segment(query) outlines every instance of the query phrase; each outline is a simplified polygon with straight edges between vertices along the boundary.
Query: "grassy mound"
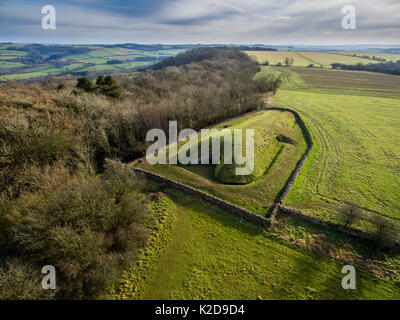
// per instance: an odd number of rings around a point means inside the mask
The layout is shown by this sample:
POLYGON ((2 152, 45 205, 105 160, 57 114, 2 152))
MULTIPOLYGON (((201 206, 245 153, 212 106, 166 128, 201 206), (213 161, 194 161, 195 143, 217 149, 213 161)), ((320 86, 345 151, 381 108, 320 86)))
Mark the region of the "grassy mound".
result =
MULTIPOLYGON (((218 165, 151 165, 145 162, 136 164, 141 168, 164 176, 191 186, 263 215, 267 214, 269 204, 273 202, 277 195, 283 187, 299 160, 306 150, 306 145, 300 128, 297 124, 294 117, 291 113, 272 110, 268 110, 246 114, 247 115, 217 125, 214 129, 254 129, 255 150, 254 159, 254 170, 251 176, 236 176, 233 165, 222 164, 218 165), (279 135, 288 139, 294 143, 291 144, 277 141, 279 135)), ((241 144, 245 149, 245 143, 241 144)))

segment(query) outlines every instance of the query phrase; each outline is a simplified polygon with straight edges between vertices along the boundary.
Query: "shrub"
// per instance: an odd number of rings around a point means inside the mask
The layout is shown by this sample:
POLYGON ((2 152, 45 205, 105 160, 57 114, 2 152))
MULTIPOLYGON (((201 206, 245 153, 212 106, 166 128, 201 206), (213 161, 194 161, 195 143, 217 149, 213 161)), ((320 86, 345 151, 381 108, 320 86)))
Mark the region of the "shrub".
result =
POLYGON ((70 127, 79 126, 79 122, 57 114, 50 115, 21 112, 16 114, 6 115, 0 119, 0 191, 11 197, 17 196, 24 190, 28 190, 32 191, 31 187, 35 184, 40 185, 41 176, 43 167, 58 162, 63 162, 63 164, 73 170, 83 164, 89 165, 88 154, 85 149, 81 134, 70 127))
POLYGON ((0 300, 15 300, 50 299, 54 298, 55 291, 51 290, 44 290, 41 285, 41 280, 43 276, 41 273, 41 266, 30 265, 29 263, 24 262, 19 259, 7 259, 4 263, 0 264, 0 300))
POLYGON ((78 78, 76 87, 86 92, 90 92, 94 91, 95 87, 93 83, 86 77, 80 77, 82 78, 78 78))
POLYGON ((105 85, 105 79, 103 75, 99 76, 96 80, 96 85, 99 86, 105 85))
POLYGON ((271 74, 267 74, 265 77, 261 78, 260 78, 263 83, 263 85, 265 89, 265 91, 276 91, 281 85, 283 81, 281 74, 277 75, 271 74))

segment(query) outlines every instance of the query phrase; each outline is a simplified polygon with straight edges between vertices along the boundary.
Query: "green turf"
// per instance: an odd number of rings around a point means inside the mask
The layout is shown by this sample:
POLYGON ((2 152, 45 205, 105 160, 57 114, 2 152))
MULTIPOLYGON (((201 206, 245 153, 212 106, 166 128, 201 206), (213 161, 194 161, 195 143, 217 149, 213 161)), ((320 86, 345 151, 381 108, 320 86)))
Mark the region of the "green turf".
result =
POLYGON ((173 201, 162 199, 155 208, 166 217, 162 228, 158 228, 148 247, 142 257, 141 263, 128 269, 114 291, 114 297, 125 299, 299 299, 400 299, 400 292, 394 283, 380 279, 357 268, 357 290, 343 290, 341 286, 342 277, 341 270, 343 265, 319 254, 297 248, 277 240, 267 231, 263 231, 253 225, 243 222, 208 204, 174 190, 168 190, 168 197, 173 201))

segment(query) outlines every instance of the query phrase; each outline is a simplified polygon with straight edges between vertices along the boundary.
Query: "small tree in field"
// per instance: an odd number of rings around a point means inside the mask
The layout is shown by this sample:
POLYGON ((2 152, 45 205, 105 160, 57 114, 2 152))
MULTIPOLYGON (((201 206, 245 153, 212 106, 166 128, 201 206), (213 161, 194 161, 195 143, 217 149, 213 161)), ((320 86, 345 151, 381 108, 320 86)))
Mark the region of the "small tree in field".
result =
POLYGON ((356 205, 352 203, 348 204, 346 204, 340 207, 339 210, 341 217, 342 222, 345 227, 348 228, 355 225, 359 223, 363 216, 363 212, 361 208, 356 205))

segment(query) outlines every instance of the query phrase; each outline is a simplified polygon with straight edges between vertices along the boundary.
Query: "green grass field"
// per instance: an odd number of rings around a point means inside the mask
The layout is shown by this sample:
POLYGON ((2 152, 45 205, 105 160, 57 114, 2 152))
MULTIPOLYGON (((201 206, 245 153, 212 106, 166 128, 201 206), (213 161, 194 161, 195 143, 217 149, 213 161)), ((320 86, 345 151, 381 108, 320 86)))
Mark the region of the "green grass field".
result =
POLYGON ((0 62, 0 67, 1 69, 6 68, 15 68, 20 67, 25 65, 19 62, 11 62, 6 60, 8 59, 1 61, 0 62))
POLYGON ((28 53, 24 51, 14 50, 4 49, 0 49, 0 55, 13 55, 11 56, 20 55, 25 55, 28 53))
POLYGON ((335 220, 337 205, 344 202, 354 202, 363 208, 372 215, 377 214, 400 220, 400 188, 398 182, 400 178, 400 98, 399 94, 400 84, 400 77, 395 76, 358 72, 349 72, 333 70, 310 70, 306 68, 290 68, 290 72, 295 72, 303 82, 297 82, 298 88, 281 89, 272 104, 292 108, 298 111, 306 121, 313 135, 316 145, 310 159, 301 174, 287 200, 286 204, 303 210, 312 215, 329 220, 335 220))
POLYGON ((269 51, 244 51, 250 56, 256 58, 259 63, 264 63, 268 61, 270 65, 277 65, 278 63, 285 64, 285 57, 295 60, 293 65, 298 66, 307 66, 312 62, 295 52, 291 52, 269 51))
MULTIPOLYGON (((278 217, 278 228, 263 231, 247 223, 243 223, 206 203, 176 191, 169 190, 167 194, 172 201, 168 207, 170 223, 164 223, 165 229, 160 232, 148 248, 141 265, 128 270, 119 284, 116 297, 127 299, 380 299, 398 299, 400 292, 397 286, 399 265, 398 256, 380 256, 379 250, 358 239, 348 239, 340 234, 296 220, 284 215, 278 217), (342 260, 364 267, 357 270, 360 281, 356 291, 343 291, 340 286, 342 260)), ((382 215, 394 220, 400 219, 400 161, 400 142, 398 129, 400 125, 400 77, 363 72, 353 72, 328 69, 292 67, 263 67, 257 78, 267 73, 284 74, 284 84, 272 101, 272 105, 291 108, 299 112, 312 133, 316 145, 285 203, 322 220, 338 222, 337 207, 344 202, 351 201, 362 207, 367 216, 382 215)), ((263 199, 273 199, 260 182, 244 186, 229 186, 212 181, 210 168, 202 166, 187 168, 176 166, 141 166, 258 212, 263 199)), ((286 113, 273 115, 268 111, 255 116, 251 115, 234 120, 236 125, 274 127, 274 122, 285 121, 286 113)), ((373 225, 364 221, 358 228, 367 231, 374 231, 373 225)), ((286 163, 277 163, 273 166, 287 171, 286 163)), ((278 173, 271 182, 281 178, 278 173)))
POLYGON ((205 165, 182 166, 178 165, 151 165, 145 162, 138 164, 141 168, 157 173, 194 187, 263 215, 267 213, 269 207, 283 187, 299 160, 306 150, 306 144, 300 128, 291 113, 276 111, 261 111, 256 113, 252 113, 221 124, 215 127, 220 129, 226 126, 232 128, 255 129, 255 171, 257 178, 254 182, 244 185, 225 184, 214 178, 215 168, 205 165), (279 143, 274 136, 280 134, 291 139, 294 143, 279 143))
POLYGON ((173 190, 167 190, 167 197, 161 197, 153 210, 163 214, 162 222, 157 225, 155 233, 142 257, 140 263, 128 269, 114 289, 114 297, 121 299, 339 299, 400 299, 400 292, 394 283, 376 277, 357 268, 357 290, 343 290, 341 286, 343 264, 337 262, 320 254, 298 248, 278 240, 268 231, 264 231, 248 223, 241 223, 239 219, 196 199, 173 190))

